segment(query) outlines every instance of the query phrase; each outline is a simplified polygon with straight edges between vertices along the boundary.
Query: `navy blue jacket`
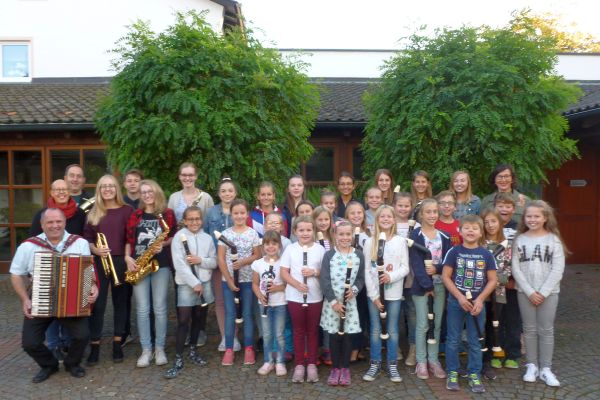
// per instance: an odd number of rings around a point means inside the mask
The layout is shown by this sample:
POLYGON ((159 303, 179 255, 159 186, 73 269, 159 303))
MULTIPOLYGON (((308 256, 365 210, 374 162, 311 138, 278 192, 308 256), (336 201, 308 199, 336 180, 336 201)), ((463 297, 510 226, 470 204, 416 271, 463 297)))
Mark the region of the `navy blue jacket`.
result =
MULTIPOLYGON (((424 254, 413 247, 409 248, 409 261, 410 267, 413 272, 414 276, 413 284, 411 288, 411 293, 414 295, 423 296, 426 292, 433 291, 434 287, 432 277, 426 273, 424 262, 424 254)), ((442 262, 446 255, 446 254, 452 247, 450 239, 444 232, 439 231, 442 241, 442 254, 440 264, 434 264, 437 274, 441 274, 443 266, 442 262)), ((411 234, 410 240, 411 239, 425 247, 425 238, 419 226, 411 234)))

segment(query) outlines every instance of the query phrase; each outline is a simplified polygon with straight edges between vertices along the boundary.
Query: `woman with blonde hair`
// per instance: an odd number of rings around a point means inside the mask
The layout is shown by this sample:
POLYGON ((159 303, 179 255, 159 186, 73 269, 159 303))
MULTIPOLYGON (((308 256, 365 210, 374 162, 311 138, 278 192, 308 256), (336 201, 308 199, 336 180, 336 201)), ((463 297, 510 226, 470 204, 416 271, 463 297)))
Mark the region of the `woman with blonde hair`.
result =
POLYGON ((479 215, 481 207, 481 202, 480 198, 472 193, 472 186, 470 176, 468 172, 459 170, 453 173, 449 185, 449 190, 455 194, 456 200, 456 208, 453 214, 453 218, 460 220, 461 217, 468 214, 479 215))
POLYGON ((140 182, 140 200, 139 208, 132 213, 128 222, 126 252, 125 260, 129 271, 137 271, 141 267, 136 263, 136 259, 146 253, 150 247, 165 229, 162 220, 170 229, 168 237, 162 242, 162 249, 151 257, 158 262, 159 267, 158 271, 148 275, 134 286, 134 295, 137 312, 137 322, 142 349, 142 353, 137 362, 137 367, 148 367, 154 355, 156 360, 156 365, 164 365, 168 363, 164 348, 166 340, 167 322, 167 296, 171 273, 172 262, 170 248, 170 244, 176 229, 176 221, 174 212, 167 205, 164 193, 160 187, 155 181, 147 179, 140 182), (152 351, 149 314, 151 300, 155 319, 155 352, 152 351))
POLYGON ((94 205, 88 214, 83 236, 90 244, 91 251, 94 256, 98 280, 99 295, 89 320, 90 324, 90 353, 87 360, 87 365, 91 366, 97 364, 99 360, 99 350, 109 287, 110 285, 113 308, 114 335, 113 340, 113 362, 122 362, 124 357, 121 347, 123 338, 126 332, 128 293, 127 284, 123 282, 126 269, 125 259, 125 250, 127 223, 133 211, 131 207, 124 202, 118 181, 113 175, 104 175, 97 182, 94 205), (109 256, 112 260, 116 278, 102 268, 103 262, 107 262, 109 256), (98 235, 104 235, 107 246, 97 247, 98 235))

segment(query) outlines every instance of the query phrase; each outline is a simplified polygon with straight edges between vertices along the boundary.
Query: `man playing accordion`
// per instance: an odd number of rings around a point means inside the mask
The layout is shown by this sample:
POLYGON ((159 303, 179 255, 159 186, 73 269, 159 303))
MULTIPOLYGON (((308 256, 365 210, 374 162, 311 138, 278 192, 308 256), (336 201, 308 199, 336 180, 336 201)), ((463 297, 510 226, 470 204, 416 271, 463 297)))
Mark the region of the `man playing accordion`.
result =
MULTIPOLYGON (((43 213, 41 217, 42 233, 26 240, 19 246, 13 259, 10 269, 12 285, 21 301, 24 318, 22 337, 22 345, 27 354, 34 359, 41 369, 33 378, 34 383, 42 382, 58 371, 58 361, 44 343, 44 333, 52 321, 56 319, 67 329, 72 336, 72 340, 68 354, 64 360, 65 369, 74 377, 81 377, 85 376, 85 370, 79 365, 89 338, 89 330, 87 317, 73 317, 59 318, 51 316, 47 317, 34 317, 32 313, 32 301, 29 291, 31 279, 35 266, 36 252, 49 252, 59 254, 72 254, 84 256, 90 256, 90 249, 87 241, 76 235, 71 235, 65 231, 66 218, 60 209, 48 208, 43 213)), ((97 299, 98 291, 95 281, 95 274, 91 273, 89 286, 84 286, 88 301, 83 300, 84 303, 92 303, 97 299)))

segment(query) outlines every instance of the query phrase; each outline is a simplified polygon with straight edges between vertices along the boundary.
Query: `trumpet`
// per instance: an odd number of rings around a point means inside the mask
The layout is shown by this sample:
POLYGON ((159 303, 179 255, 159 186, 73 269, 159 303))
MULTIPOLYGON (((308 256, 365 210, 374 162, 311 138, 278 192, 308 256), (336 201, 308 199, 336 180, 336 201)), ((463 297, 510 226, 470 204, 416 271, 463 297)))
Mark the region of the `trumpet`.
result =
MULTIPOLYGON (((100 257, 104 271, 107 277, 112 276, 114 286, 119 286, 121 284, 116 273, 111 255, 108 252, 108 255, 100 257)), ((96 247, 99 249, 107 249, 108 247, 106 236, 102 233, 99 232, 97 235, 96 247)))

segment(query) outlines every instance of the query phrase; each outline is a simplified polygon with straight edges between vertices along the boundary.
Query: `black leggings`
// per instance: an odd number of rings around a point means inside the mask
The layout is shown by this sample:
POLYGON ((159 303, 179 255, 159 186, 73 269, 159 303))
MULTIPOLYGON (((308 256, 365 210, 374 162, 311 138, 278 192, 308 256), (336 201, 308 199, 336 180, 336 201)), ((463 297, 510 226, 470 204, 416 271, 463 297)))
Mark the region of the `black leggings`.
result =
POLYGON ((352 337, 356 335, 347 334, 341 335, 334 333, 329 335, 330 337, 330 348, 332 363, 332 368, 349 368, 349 366, 352 348, 352 337))
POLYGON ((202 321, 206 321, 207 307, 202 307, 198 305, 191 307, 177 307, 178 320, 176 338, 176 354, 182 355, 188 332, 190 332, 190 344, 192 345, 196 343, 198 338, 199 333, 202 327, 202 321), (190 329, 190 319, 191 321, 191 332, 190 329))

